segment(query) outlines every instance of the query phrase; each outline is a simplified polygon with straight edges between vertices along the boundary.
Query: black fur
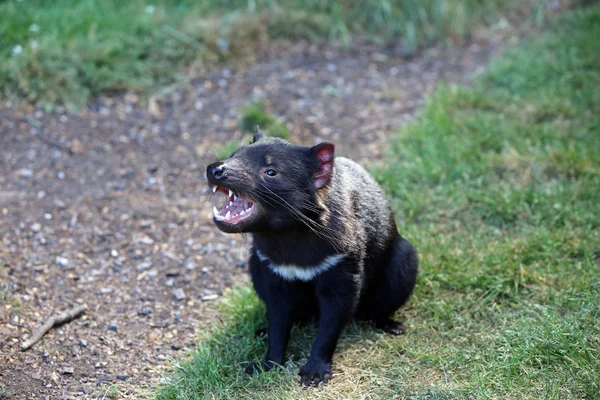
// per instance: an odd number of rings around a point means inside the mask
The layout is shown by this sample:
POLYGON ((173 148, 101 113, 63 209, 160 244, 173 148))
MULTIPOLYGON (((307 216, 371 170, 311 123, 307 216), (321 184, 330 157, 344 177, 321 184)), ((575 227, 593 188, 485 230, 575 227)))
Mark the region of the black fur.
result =
POLYGON ((254 287, 258 295, 266 303, 268 326, 268 351, 262 365, 251 364, 246 371, 251 373, 269 369, 284 362, 284 355, 292 325, 318 316, 318 331, 307 362, 300 370, 302 385, 316 385, 331 379, 331 361, 341 331, 352 318, 372 321, 380 328, 397 335, 403 331, 402 325, 390 319, 394 312, 407 301, 414 287, 418 268, 417 254, 412 245, 398 234, 393 214, 381 188, 363 168, 349 159, 333 156, 333 145, 325 143, 312 147, 296 146, 277 138, 264 138, 257 132, 255 142, 239 149, 228 160, 210 165, 207 169, 208 182, 253 202, 255 208, 249 218, 234 224, 215 218, 216 225, 225 232, 251 232, 253 239, 249 267, 254 287), (304 271, 336 255, 344 255, 343 259, 308 281, 284 279, 273 271, 269 264, 304 271))

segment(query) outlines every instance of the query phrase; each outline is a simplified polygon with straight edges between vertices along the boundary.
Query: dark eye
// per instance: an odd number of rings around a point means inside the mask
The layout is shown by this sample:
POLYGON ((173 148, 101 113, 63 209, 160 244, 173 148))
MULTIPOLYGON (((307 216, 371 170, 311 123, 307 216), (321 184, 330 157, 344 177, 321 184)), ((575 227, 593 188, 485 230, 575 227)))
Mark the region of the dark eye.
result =
POLYGON ((269 169, 264 172, 267 174, 267 175, 272 177, 277 175, 277 171, 276 171, 272 169, 269 169))

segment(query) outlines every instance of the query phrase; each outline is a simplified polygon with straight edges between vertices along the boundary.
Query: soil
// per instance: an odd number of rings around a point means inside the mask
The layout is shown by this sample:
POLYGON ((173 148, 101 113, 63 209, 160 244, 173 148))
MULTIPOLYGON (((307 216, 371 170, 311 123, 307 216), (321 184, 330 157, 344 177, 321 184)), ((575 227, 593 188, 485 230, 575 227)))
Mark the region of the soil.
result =
POLYGON ((1 389, 19 399, 103 397, 111 385, 117 385, 122 397, 146 398, 173 358, 194 347, 200 334, 220 321, 214 305, 230 286, 246 282, 245 258, 249 237, 222 234, 212 224, 211 204, 204 181, 206 164, 215 160, 215 150, 222 144, 243 137, 236 127, 244 105, 261 98, 270 112, 283 116, 295 143, 310 144, 325 141, 336 143, 336 152, 366 164, 379 160, 385 148, 380 142, 410 119, 426 94, 442 81, 464 82, 483 69, 491 55, 500 48, 501 38, 491 36, 474 39, 469 43, 435 47, 411 59, 401 57, 393 48, 384 49, 358 42, 346 50, 327 45, 279 44, 260 55, 258 63, 242 68, 213 70, 189 79, 182 86, 148 102, 131 93, 92 101, 87 109, 73 114, 60 109, 48 114, 39 109, 0 102, 0 373, 1 389), (51 330, 31 350, 19 352, 19 344, 52 315, 81 303, 89 307, 83 316, 51 330))

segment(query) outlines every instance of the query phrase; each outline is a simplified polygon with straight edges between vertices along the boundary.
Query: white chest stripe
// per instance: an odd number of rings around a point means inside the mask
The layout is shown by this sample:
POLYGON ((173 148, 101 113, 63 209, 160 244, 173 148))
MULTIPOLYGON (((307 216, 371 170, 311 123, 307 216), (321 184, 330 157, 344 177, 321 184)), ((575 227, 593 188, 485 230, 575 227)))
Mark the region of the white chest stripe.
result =
POLYGON ((256 250, 256 254, 261 261, 266 262, 272 271, 286 280, 296 280, 309 281, 313 279, 321 273, 333 267, 345 257, 345 254, 336 254, 325 257, 322 262, 316 265, 302 267, 291 264, 273 264, 270 259, 258 250, 256 250))

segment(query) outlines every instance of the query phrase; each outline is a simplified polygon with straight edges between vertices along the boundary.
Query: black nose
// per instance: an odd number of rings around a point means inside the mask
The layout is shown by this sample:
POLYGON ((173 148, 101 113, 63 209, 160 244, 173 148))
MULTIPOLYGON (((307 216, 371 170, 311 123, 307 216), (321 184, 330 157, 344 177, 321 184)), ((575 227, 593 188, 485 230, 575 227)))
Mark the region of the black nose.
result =
POLYGON ((226 176, 226 172, 224 164, 222 162, 218 162, 212 164, 207 167, 207 175, 215 180, 220 180, 224 178, 226 176))

